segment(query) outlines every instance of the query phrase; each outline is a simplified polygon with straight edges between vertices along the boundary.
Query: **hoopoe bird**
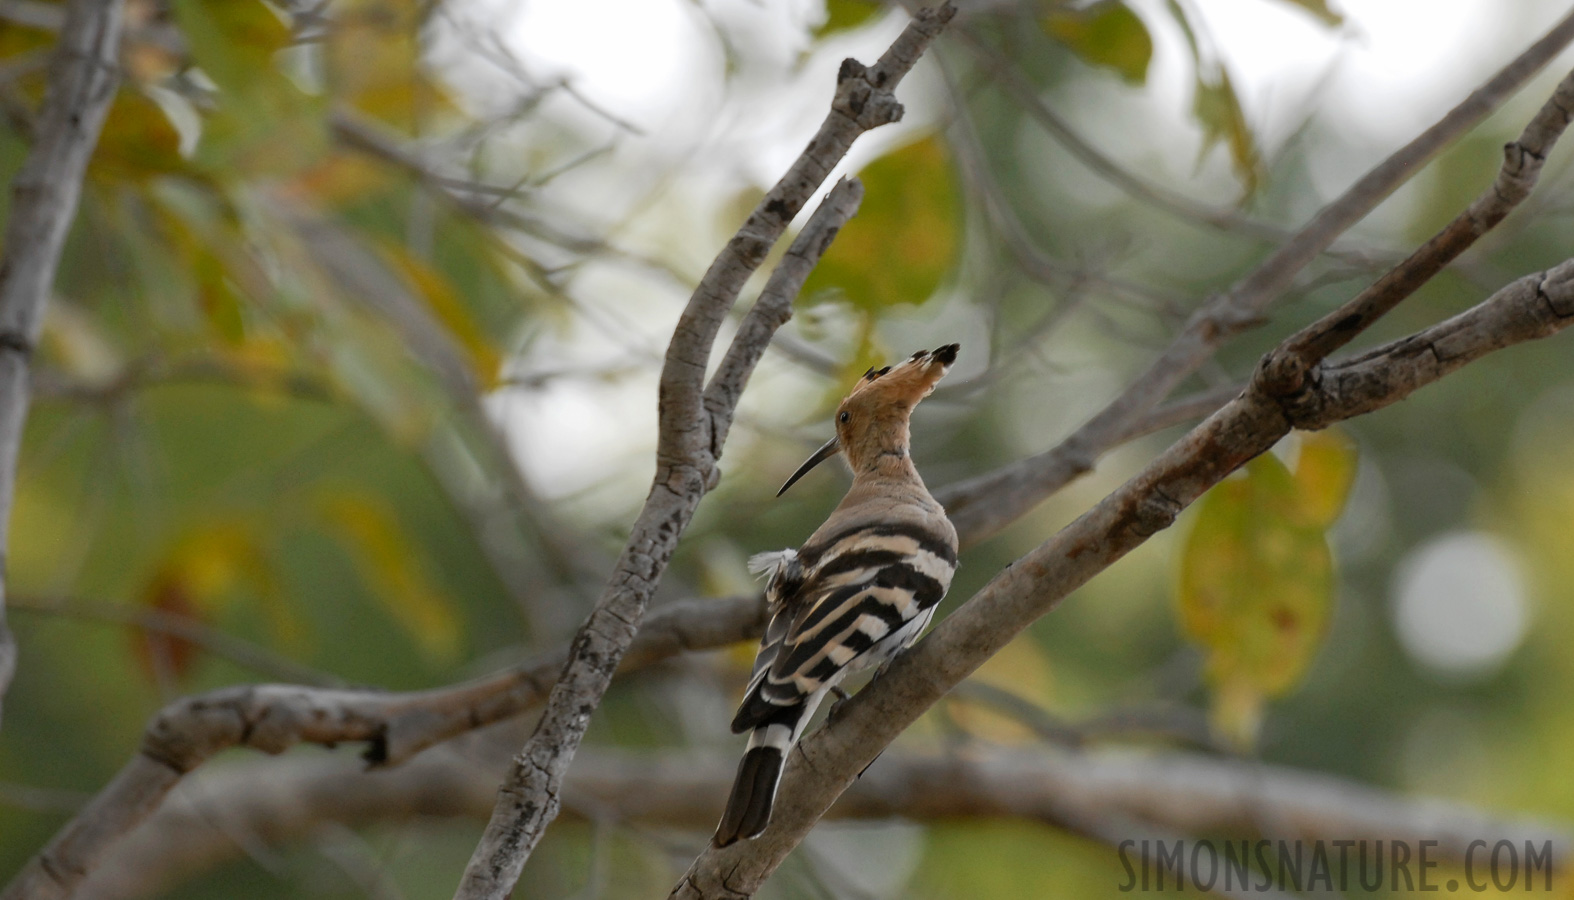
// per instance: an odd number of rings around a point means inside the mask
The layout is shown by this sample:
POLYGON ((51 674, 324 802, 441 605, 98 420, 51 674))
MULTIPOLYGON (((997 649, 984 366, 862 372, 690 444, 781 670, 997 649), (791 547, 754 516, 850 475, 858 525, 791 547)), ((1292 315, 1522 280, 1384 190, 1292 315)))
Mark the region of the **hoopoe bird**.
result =
POLYGON ((766 595, 770 617, 745 695, 731 726, 733 733, 752 732, 713 844, 719 847, 760 835, 769 823, 785 759, 823 699, 849 673, 891 660, 921 634, 950 585, 957 561, 958 537, 942 506, 931 496, 909 456, 909 418, 916 404, 930 393, 957 358, 957 343, 919 352, 896 366, 868 371, 836 409, 836 436, 815 452, 781 488, 778 497, 818 464, 840 452, 851 466, 854 481, 841 503, 800 549, 759 554, 750 559, 750 571, 767 576, 766 595))

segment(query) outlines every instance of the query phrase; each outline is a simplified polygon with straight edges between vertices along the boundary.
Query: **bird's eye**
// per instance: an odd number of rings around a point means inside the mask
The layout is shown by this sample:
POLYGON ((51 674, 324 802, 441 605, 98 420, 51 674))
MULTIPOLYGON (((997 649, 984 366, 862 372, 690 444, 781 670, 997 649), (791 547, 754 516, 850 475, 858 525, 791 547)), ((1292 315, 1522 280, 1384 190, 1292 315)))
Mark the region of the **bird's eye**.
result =
POLYGON ((846 424, 850 419, 850 413, 844 410, 839 414, 838 418, 839 422, 846 424))

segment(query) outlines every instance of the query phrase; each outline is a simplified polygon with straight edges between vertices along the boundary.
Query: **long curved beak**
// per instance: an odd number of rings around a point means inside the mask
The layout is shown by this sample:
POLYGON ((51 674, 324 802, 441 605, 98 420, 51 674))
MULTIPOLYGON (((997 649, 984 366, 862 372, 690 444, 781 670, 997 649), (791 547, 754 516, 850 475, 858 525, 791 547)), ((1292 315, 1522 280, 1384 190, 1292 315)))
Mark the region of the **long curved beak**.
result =
POLYGON ((835 455, 839 449, 839 443, 838 438, 833 436, 829 441, 818 449, 785 483, 778 492, 777 497, 779 497, 798 480, 819 464, 835 455))

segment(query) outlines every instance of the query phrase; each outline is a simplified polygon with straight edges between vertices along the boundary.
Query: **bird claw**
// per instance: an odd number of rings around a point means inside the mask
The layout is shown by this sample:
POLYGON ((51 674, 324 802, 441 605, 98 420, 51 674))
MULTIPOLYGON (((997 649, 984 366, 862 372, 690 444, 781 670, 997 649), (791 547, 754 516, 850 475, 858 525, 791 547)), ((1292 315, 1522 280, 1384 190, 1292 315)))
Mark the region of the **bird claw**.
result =
POLYGON ((843 688, 838 685, 830 688, 830 692, 835 696, 836 700, 829 709, 827 715, 827 723, 834 723, 839 720, 843 712, 845 703, 851 699, 851 695, 843 688))

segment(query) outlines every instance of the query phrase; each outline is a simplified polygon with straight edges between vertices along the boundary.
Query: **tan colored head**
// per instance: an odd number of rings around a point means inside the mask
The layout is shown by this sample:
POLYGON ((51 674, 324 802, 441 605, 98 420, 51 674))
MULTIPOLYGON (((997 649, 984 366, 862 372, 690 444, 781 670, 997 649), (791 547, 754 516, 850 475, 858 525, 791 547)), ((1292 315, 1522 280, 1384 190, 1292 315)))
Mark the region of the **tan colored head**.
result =
POLYGON ((837 434, 814 454, 782 487, 778 496, 815 466, 839 452, 845 455, 856 476, 874 470, 883 456, 907 456, 909 448, 909 416, 918 402, 931 393, 956 359, 959 344, 949 344, 931 351, 920 351, 896 366, 867 371, 838 407, 835 418, 837 434))

